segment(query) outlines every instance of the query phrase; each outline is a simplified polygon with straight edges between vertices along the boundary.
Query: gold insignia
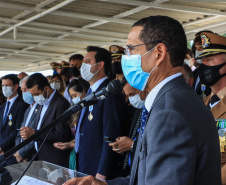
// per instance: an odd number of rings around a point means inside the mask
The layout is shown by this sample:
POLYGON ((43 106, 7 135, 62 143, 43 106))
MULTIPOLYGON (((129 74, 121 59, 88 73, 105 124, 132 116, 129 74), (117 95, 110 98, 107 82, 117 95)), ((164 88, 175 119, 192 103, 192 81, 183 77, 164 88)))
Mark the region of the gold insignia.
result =
POLYGON ((119 51, 117 47, 118 46, 112 46, 111 49, 111 53, 117 53, 119 51))
POLYGON ((11 119, 8 123, 9 126, 12 126, 12 122, 11 119))
POLYGON ((207 36, 203 34, 202 36, 201 34, 202 44, 203 48, 210 46, 208 45, 211 44, 209 40, 210 40, 207 36))

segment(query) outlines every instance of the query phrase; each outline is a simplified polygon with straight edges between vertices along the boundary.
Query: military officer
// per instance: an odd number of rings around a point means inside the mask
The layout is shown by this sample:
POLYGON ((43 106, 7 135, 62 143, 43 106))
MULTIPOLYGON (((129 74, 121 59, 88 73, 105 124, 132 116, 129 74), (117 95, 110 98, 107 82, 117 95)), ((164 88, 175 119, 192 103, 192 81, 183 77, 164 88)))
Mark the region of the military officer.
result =
MULTIPOLYGON (((200 79, 206 86, 210 86, 212 93, 204 99, 205 104, 209 107, 215 119, 226 119, 226 61, 226 37, 225 37, 212 33, 203 32, 201 35, 203 49, 203 53, 197 59, 202 59, 202 63, 199 68, 200 72, 200 79)), ((219 124, 219 130, 218 132, 220 137, 221 155, 222 177, 222 183, 226 185, 226 155, 225 128, 224 124, 219 124)))

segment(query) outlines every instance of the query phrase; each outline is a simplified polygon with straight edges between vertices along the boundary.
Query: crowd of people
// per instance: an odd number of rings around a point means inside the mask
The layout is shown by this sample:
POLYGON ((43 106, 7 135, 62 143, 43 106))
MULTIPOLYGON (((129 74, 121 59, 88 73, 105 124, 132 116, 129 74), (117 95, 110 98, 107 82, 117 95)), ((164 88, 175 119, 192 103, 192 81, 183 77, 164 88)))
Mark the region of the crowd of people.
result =
MULTIPOLYGON (((110 96, 93 105, 86 107, 54 126, 35 159, 45 161, 75 170, 92 176, 71 179, 64 185, 83 184, 87 185, 168 184, 179 185, 183 184, 192 185, 215 185, 226 184, 226 124, 219 124, 216 128, 216 121, 225 123, 226 115, 226 38, 208 30, 199 31, 195 36, 193 45, 191 49, 187 48, 187 39, 183 28, 179 22, 169 17, 163 16, 151 16, 137 21, 130 30, 125 48, 115 45, 110 46, 109 50, 95 46, 88 46, 86 55, 76 54, 70 57, 68 62, 64 61, 51 63, 54 75, 46 77, 39 73, 35 73, 29 76, 24 72, 6 75, 1 78, 0 105, 0 154, 3 154, 13 147, 19 144, 62 115, 67 109, 81 101, 84 97, 105 87, 113 80, 120 80, 124 90, 119 94, 110 96)), ((6 166, 30 161, 38 150, 46 137, 47 132, 19 150, 5 161, 1 166, 6 166)))

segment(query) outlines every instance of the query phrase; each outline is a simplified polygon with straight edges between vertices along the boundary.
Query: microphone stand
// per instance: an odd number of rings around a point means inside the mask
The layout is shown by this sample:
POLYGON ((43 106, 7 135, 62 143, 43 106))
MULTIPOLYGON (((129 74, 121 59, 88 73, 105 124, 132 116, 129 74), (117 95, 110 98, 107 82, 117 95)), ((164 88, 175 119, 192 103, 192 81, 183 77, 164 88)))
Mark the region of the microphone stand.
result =
MULTIPOLYGON (((2 182, 2 179, 8 179, 6 180, 11 181, 11 177, 7 171, 3 168, 1 164, 3 164, 7 158, 8 158, 20 149, 32 141, 36 139, 41 135, 49 130, 49 131, 41 145, 41 147, 46 140, 53 127, 60 123, 63 120, 69 116, 77 112, 86 106, 94 105, 95 104, 104 99, 110 95, 113 95, 120 94, 122 90, 122 86, 119 80, 114 80, 107 85, 107 87, 103 88, 99 91, 98 92, 94 92, 83 98, 82 101, 71 107, 63 113, 60 117, 56 119, 46 126, 36 132, 31 136, 2 155, 0 155, 0 185, 2 185, 2 183, 6 185, 5 181, 2 182)), ((19 179, 19 181, 26 172, 30 166, 34 159, 34 157, 28 166, 25 171, 19 179)), ((41 148, 40 147, 38 151, 36 154, 38 153, 41 148)), ((19 183, 19 182, 20 181, 16 182, 19 183)))

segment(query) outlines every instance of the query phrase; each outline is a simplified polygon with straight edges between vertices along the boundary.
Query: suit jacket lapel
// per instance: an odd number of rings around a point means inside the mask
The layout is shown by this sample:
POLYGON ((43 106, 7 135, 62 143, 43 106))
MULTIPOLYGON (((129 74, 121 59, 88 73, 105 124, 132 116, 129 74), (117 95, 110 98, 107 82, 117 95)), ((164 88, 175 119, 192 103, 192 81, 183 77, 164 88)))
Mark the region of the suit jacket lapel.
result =
POLYGON ((21 123, 21 127, 24 127, 26 123, 27 119, 28 116, 31 109, 30 106, 25 112, 22 124, 21 123))
MULTIPOLYGON (((39 128, 41 128, 43 123, 49 114, 50 111, 51 113, 52 109, 51 108, 55 101, 56 103, 57 100, 58 92, 56 91, 51 101, 50 102, 48 107, 44 115, 42 120, 41 127, 39 128)), ((61 116, 60 114, 59 116, 61 116)))
POLYGON ((6 104, 6 102, 5 102, 1 105, 2 113, 0 116, 0 124, 1 122, 0 127, 0 132, 1 134, 1 130, 3 129, 3 122, 4 112, 6 104))
POLYGON ((211 94, 208 96, 203 100, 206 106, 208 106, 210 102, 211 98, 212 97, 214 93, 212 91, 211 94))
POLYGON ((37 118, 38 118, 34 126, 34 128, 37 128, 40 118, 43 106, 41 105, 39 105, 40 107, 37 113, 37 118))
POLYGON ((222 99, 221 100, 221 101, 214 106, 211 110, 212 113, 215 119, 217 119, 223 114, 226 112, 226 96, 222 99))
POLYGON ((140 128, 138 140, 135 153, 132 166, 131 173, 130 181, 130 185, 133 185, 136 177, 137 176, 137 172, 136 174, 137 170, 139 161, 139 156, 142 143, 141 133, 141 129, 140 128))
POLYGON ((38 113, 39 107, 38 103, 35 108, 33 113, 32 114, 31 119, 30 117, 30 122, 33 121, 33 120, 36 116, 38 113))
MULTIPOLYGON (((99 90, 108 85, 109 81, 110 83, 109 79, 107 79, 103 81, 100 85, 95 92, 99 91, 99 90)), ((84 115, 82 119, 82 122, 80 123, 83 123, 83 121, 87 112, 89 109, 89 107, 85 107, 85 111, 84 115)), ((81 124, 80 129, 82 125, 83 124, 81 124)), ((80 115, 81 115, 81 114, 80 113, 80 115)), ((79 117, 80 117, 80 116, 79 115, 79 117)), ((78 120, 79 120, 79 119, 78 118, 78 120)))
MULTIPOLYGON (((154 101, 149 112, 148 119, 147 117, 146 124, 147 124, 149 117, 153 108, 160 98, 169 90, 181 85, 181 84, 185 84, 185 81, 183 76, 182 75, 173 79, 167 83, 161 88, 154 101)), ((136 148, 136 152, 134 157, 133 164, 131 172, 130 185, 133 185, 135 179, 137 174, 137 170, 139 161, 139 155, 142 145, 141 131, 140 133, 139 131, 139 138, 138 143, 136 148)))
MULTIPOLYGON (((20 100, 19 96, 18 96, 11 107, 8 113, 8 115, 12 114, 11 115, 12 115, 12 120, 14 120, 15 113, 14 115, 13 113, 17 112, 16 111, 17 106, 16 106, 19 100, 20 100)), ((3 128, 7 127, 5 126, 8 125, 9 117, 9 116, 7 116, 7 119, 5 124, 3 128)))

